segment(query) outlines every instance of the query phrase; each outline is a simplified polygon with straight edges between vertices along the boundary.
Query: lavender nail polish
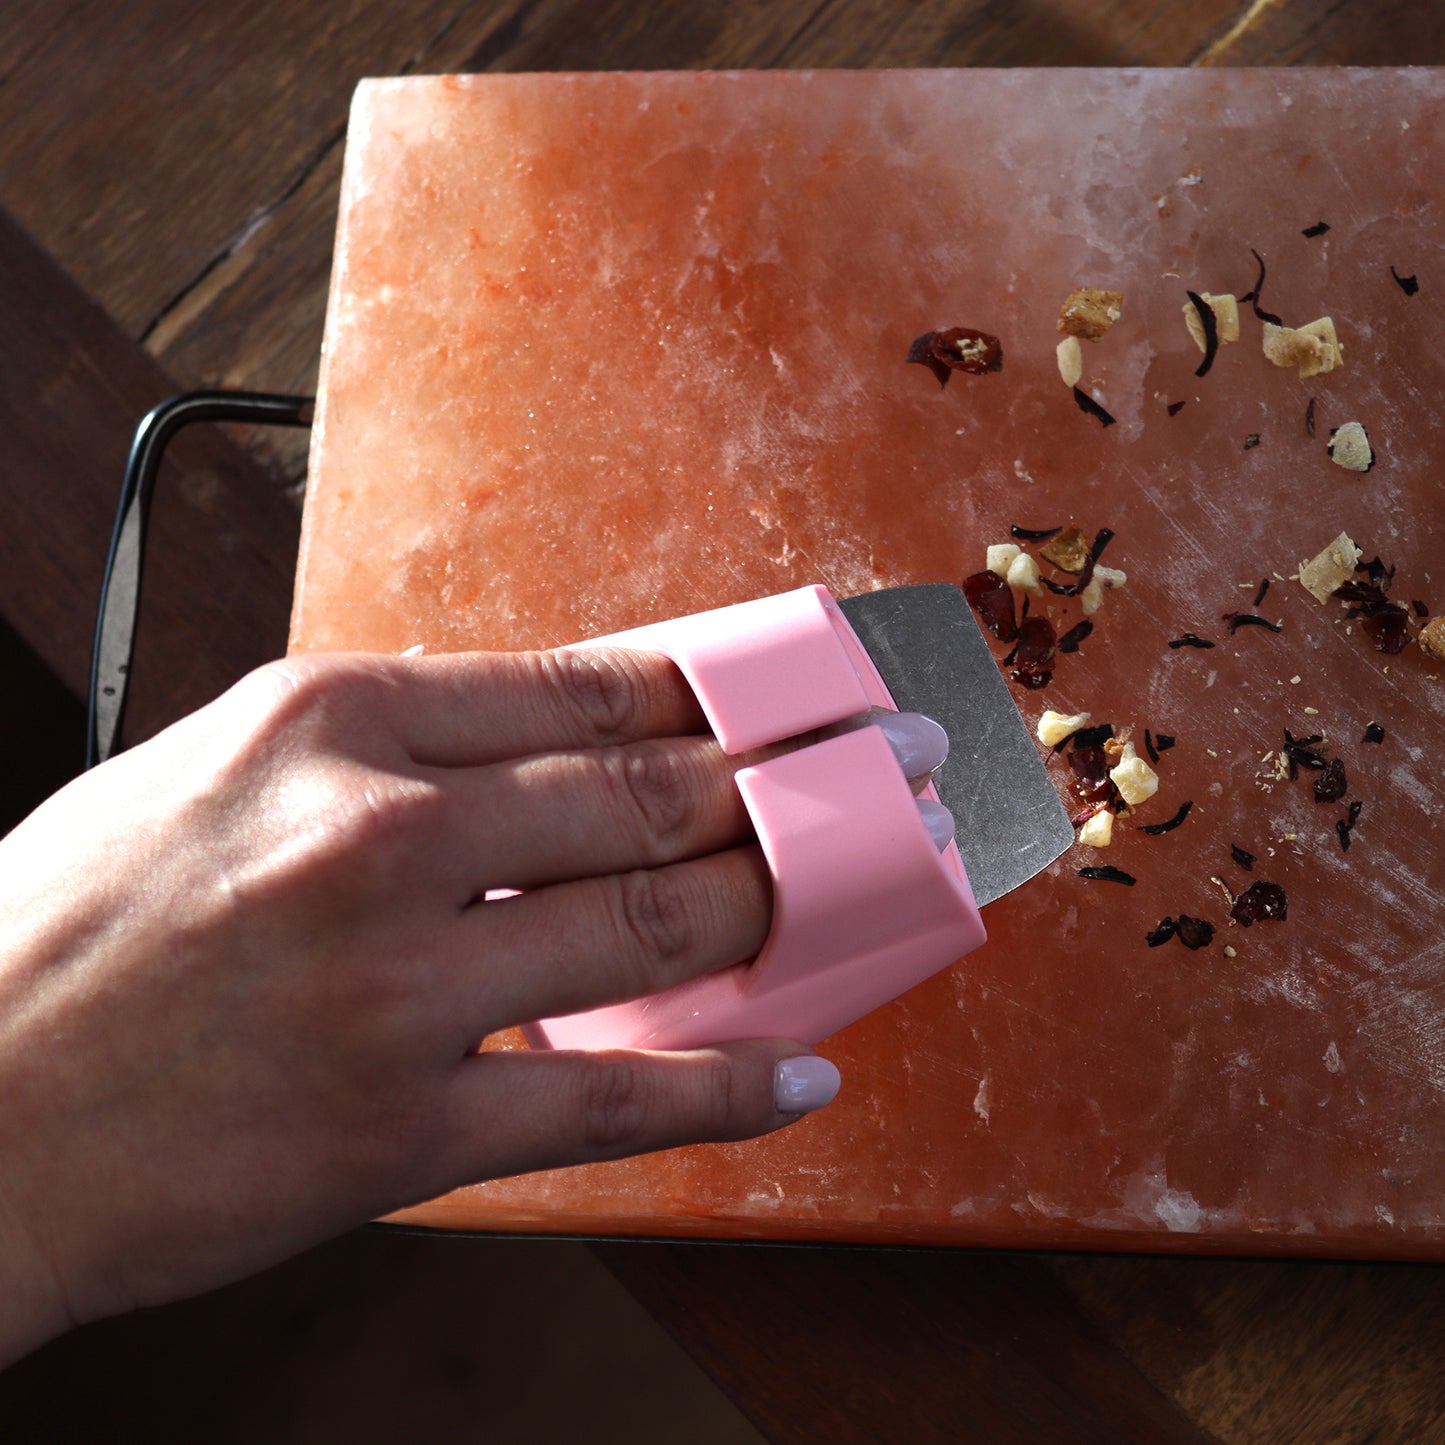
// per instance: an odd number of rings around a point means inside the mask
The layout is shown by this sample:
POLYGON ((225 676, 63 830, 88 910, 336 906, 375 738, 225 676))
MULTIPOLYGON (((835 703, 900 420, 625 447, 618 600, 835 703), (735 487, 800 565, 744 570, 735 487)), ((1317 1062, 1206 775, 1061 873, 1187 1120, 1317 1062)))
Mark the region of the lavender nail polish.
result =
POLYGON ((947 807, 940 803, 925 798, 917 800, 917 806, 936 845, 941 852, 954 839, 956 826, 954 817, 947 807))
POLYGON ((949 745, 947 734, 940 724, 922 714, 907 712, 893 713, 881 712, 874 715, 871 720, 884 734, 898 759, 906 778, 924 777, 942 764, 948 755, 949 745))
POLYGON ((838 1092, 841 1082, 839 1070, 828 1060, 819 1056, 803 1055, 782 1060, 776 1064, 774 1074, 774 1096, 776 1109, 783 1114, 803 1114, 820 1108, 831 1102, 838 1092))

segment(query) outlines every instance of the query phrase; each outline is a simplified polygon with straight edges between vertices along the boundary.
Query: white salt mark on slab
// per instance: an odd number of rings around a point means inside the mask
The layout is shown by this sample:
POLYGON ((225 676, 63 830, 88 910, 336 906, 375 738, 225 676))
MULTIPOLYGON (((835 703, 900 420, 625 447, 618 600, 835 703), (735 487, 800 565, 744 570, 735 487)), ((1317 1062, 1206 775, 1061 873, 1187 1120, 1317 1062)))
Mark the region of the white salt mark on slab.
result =
POLYGON ((988 1076, 984 1076, 980 1081, 973 1103, 974 1113, 986 1124, 990 1121, 990 1081, 988 1076))
POLYGON ((1336 1042, 1332 1040, 1324 1053, 1323 1060, 1325 1068, 1332 1073, 1339 1073, 1343 1068, 1341 1057, 1336 1042))
POLYGON ((1198 1232, 1201 1226, 1202 1210, 1193 1196, 1184 1191, 1165 1189, 1155 1206, 1155 1215, 1172 1232, 1198 1232))

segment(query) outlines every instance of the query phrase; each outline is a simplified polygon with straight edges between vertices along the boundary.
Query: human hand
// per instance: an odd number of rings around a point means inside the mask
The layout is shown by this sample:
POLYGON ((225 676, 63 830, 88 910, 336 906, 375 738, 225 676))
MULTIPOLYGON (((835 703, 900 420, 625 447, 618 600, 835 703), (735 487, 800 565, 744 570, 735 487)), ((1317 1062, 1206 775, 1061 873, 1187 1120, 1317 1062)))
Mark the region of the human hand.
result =
POLYGON ((770 886, 725 758, 676 668, 661 657, 611 651, 421 657, 301 657, 264 667, 205 709, 66 787, 0 843, 0 1288, 12 1307, 0 1322, 0 1363, 72 1323, 187 1295, 263 1267, 343 1229, 471 1181, 700 1141, 744 1138, 779 1128, 832 1097, 837 1071, 797 1042, 755 1039, 682 1054, 476 1052, 480 1040, 505 1026, 638 996, 755 955, 769 930, 770 886), (485 903, 483 893, 504 886, 525 892, 485 903))

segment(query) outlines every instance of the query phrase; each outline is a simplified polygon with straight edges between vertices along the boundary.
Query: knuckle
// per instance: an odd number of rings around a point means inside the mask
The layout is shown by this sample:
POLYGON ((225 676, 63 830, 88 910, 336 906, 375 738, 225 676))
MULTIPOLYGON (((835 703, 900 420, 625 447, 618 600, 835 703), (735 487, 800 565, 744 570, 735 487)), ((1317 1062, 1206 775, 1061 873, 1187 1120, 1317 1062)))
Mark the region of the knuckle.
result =
POLYGON ((314 742, 354 737, 362 724, 375 713, 375 677, 367 668, 344 656, 304 655, 275 660, 253 671, 231 691, 236 706, 231 710, 242 734, 238 742, 256 749, 270 748, 279 737, 303 737, 314 742))
POLYGON ((643 1135, 652 1113, 654 1091, 649 1085, 649 1077, 643 1069, 623 1055, 596 1055, 587 1059, 583 1065, 580 1082, 584 1138, 587 1147, 600 1155, 612 1155, 624 1152, 643 1135))
POLYGON ((620 925, 638 958, 645 981, 644 993, 666 982, 667 965, 690 953, 693 948, 698 929, 693 907, 682 885, 671 871, 641 869, 617 876, 617 894, 620 925))
POLYGON ((700 1097, 700 1115, 697 1125, 697 1135, 718 1140, 741 1138, 756 1132, 749 1120, 748 1102, 740 1071, 732 1059, 724 1055, 716 1055, 699 1066, 696 1082, 700 1097))
POLYGON ((612 742, 633 734, 644 712, 643 679, 637 667, 627 654, 613 650, 569 649, 541 655, 557 696, 574 720, 580 722, 587 733, 601 742, 612 742))
POLYGON ((633 818, 640 845, 652 850, 647 861, 660 862, 667 856, 665 845, 685 829, 692 809, 689 779, 676 753, 663 745, 641 744, 608 751, 600 760, 612 795, 633 818))

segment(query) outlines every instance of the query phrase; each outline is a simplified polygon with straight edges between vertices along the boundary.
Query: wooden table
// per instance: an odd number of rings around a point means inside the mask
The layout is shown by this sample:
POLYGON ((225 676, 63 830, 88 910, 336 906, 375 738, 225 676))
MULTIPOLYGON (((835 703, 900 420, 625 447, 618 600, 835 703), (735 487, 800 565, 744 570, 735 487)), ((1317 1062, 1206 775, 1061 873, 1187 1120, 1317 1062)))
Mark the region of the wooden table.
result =
MULTIPOLYGON (((499 0, 210 7, 160 0, 117 6, 98 0, 13 0, 0 16, 0 659, 10 700, 0 737, 35 766, 0 798, 6 825, 77 768, 94 603, 123 455, 137 417, 171 391, 213 384, 303 392, 315 384, 347 101, 358 77, 419 71, 764 66, 1413 64, 1445 60, 1445 18, 1430 4, 1097 0, 1063 9, 952 0, 696 0, 499 0)), ((773 1440, 1445 1440, 1445 1309, 1436 1268, 600 1243, 596 1252, 773 1440)), ((214 432, 181 443, 161 487, 143 617, 131 735, 153 731, 284 647, 305 441, 286 433, 214 432)))

